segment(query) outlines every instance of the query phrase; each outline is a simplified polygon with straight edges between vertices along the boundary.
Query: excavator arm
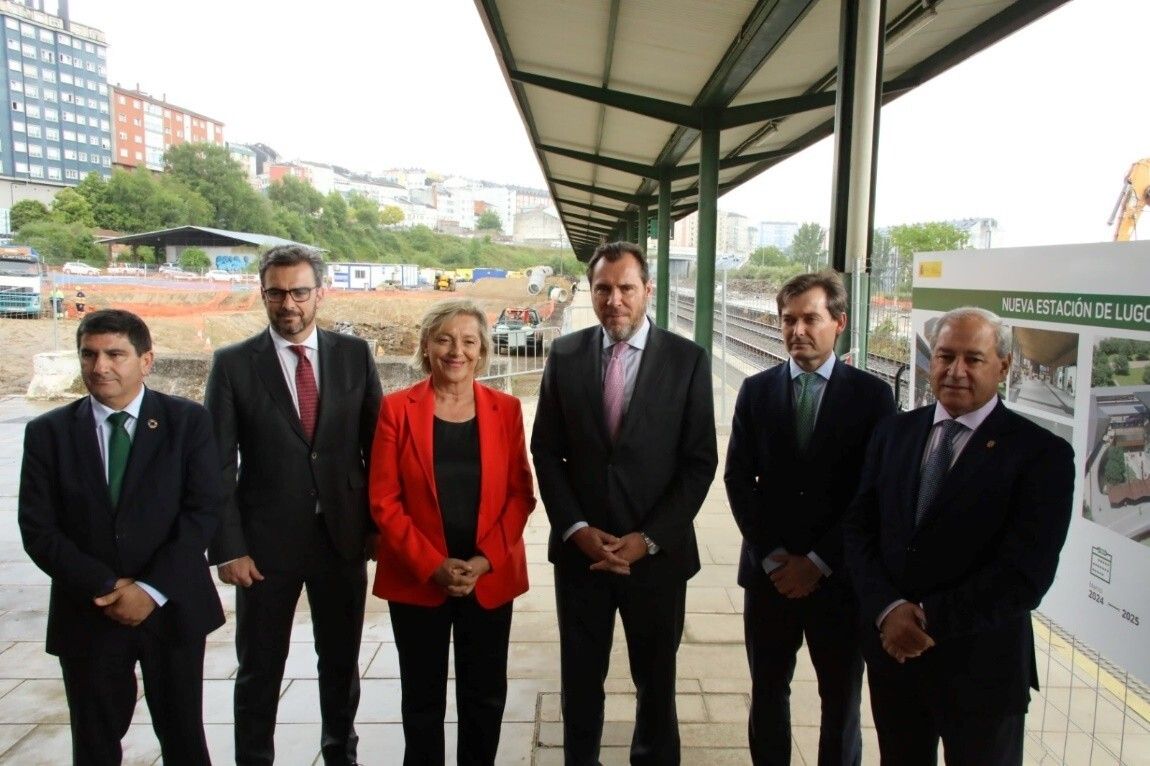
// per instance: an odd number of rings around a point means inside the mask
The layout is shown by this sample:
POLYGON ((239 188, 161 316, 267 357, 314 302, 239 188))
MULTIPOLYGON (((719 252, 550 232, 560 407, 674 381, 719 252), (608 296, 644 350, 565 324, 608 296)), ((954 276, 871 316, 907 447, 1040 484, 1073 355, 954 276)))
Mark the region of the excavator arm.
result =
POLYGON ((1133 238, 1138 220, 1143 210, 1150 201, 1150 158, 1137 161, 1133 164, 1125 177, 1123 189, 1116 203, 1108 223, 1113 226, 1117 220, 1114 237, 1114 241, 1128 241, 1133 238))

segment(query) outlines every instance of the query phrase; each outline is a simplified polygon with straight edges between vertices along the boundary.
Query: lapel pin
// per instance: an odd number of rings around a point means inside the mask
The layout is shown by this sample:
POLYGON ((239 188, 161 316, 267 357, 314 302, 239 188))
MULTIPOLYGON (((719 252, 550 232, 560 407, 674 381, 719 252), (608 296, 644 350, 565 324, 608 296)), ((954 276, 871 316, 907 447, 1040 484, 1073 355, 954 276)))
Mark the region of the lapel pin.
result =
POLYGON ((994 440, 988 440, 986 444, 986 448, 990 449, 994 448, 996 445, 996 441, 994 440))
POLYGON ((147 421, 147 427, 152 430, 158 429, 159 424, 157 420, 153 418, 147 421))

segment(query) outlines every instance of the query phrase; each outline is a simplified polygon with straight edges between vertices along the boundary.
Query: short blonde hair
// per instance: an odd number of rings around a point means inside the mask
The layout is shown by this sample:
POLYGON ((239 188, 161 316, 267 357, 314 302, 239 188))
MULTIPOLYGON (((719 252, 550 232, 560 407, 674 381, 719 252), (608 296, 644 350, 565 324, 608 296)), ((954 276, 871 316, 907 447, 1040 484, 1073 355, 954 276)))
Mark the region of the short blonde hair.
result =
POLYGON ((474 301, 463 299, 454 299, 439 302, 433 305, 422 318, 419 330, 418 345, 409 363, 413 369, 427 374, 431 373, 430 361, 425 352, 426 347, 431 337, 440 331, 446 323, 457 316, 471 316, 478 322, 481 352, 476 365, 476 374, 479 375, 486 371, 489 360, 493 351, 493 345, 486 315, 474 301))

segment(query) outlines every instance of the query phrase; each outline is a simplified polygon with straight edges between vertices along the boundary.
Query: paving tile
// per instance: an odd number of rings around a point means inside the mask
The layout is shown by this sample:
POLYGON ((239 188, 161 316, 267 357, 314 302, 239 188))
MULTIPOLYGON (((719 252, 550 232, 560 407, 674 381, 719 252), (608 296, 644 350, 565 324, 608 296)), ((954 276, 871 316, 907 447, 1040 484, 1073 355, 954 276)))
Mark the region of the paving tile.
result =
POLYGON ((744 694, 704 694, 702 698, 707 711, 708 720, 712 722, 731 722, 735 723, 746 722, 749 714, 749 696, 744 694))
POLYGON ((70 720, 62 680, 33 679, 24 681, 0 698, 0 724, 66 724, 70 720))
POLYGON ((38 642, 42 644, 46 636, 47 618, 46 605, 36 609, 14 610, 9 611, 0 616, 0 640, 5 642, 20 641, 38 642))
POLYGON ((706 613, 727 614, 734 613, 736 609, 729 596, 726 588, 717 586, 699 586, 689 585, 687 589, 686 608, 688 613, 706 613))
POLYGON ((744 636, 743 619, 741 615, 733 614, 700 614, 688 613, 685 619, 684 642, 730 643, 744 646, 744 636))
POLYGON ((13 642, 0 656, 0 678, 47 679, 56 679, 62 677, 58 659, 54 656, 46 653, 42 641, 13 642))
POLYGON ((0 763, 15 762, 10 759, 5 757, 5 753, 36 727, 31 724, 0 724, 0 763))

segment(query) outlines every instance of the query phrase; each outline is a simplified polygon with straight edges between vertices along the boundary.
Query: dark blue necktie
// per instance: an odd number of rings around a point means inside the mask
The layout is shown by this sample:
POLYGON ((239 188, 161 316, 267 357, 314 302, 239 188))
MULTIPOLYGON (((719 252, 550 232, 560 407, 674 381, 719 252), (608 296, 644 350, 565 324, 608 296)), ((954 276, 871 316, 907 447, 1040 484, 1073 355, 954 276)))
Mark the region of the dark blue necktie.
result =
POLYGON ((929 507, 936 497, 944 479, 953 461, 953 439, 967 427, 950 418, 938 424, 941 432, 934 450, 928 456, 922 469, 915 515, 916 526, 921 522, 929 507))

